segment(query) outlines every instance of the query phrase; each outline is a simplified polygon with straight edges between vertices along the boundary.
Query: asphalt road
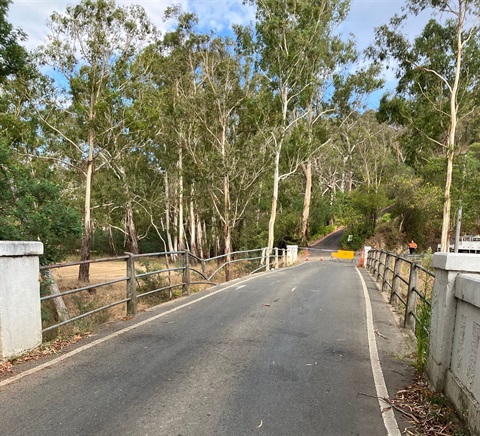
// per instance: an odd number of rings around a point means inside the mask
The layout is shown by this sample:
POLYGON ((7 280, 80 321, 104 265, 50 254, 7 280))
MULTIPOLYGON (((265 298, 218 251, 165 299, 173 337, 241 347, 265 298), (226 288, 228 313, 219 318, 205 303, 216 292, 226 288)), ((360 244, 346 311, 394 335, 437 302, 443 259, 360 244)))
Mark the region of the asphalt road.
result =
MULTIPOLYGON (((367 336, 366 301, 358 273, 352 262, 312 261, 295 267, 261 274, 162 305, 127 322, 108 326, 96 336, 80 343, 59 361, 53 360, 36 363, 48 366, 22 378, 0 382, 0 433, 5 436, 26 435, 72 436, 77 435, 167 435, 171 436, 244 435, 298 436, 303 435, 387 435, 376 395, 367 336)), ((363 270, 370 296, 380 358, 390 397, 406 384, 410 375, 408 363, 402 359, 403 337, 383 299, 363 270)), ((16 368, 20 375, 30 367, 16 368)), ((400 429, 404 424, 398 416, 400 429)))
POLYGON ((320 259, 321 256, 325 259, 330 259, 332 252, 337 251, 340 247, 340 242, 344 234, 344 230, 342 229, 328 235, 316 243, 309 247, 311 259, 320 259))

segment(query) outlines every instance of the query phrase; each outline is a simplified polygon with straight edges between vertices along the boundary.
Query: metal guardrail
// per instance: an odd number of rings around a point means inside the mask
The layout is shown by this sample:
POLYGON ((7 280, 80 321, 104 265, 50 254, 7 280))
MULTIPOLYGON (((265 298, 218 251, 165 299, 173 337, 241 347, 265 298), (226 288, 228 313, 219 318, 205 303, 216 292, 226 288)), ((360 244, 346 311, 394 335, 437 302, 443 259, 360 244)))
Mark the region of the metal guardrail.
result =
POLYGON ((417 324, 419 324, 428 336, 429 332, 429 326, 417 315, 417 300, 418 298, 431 310, 431 302, 430 298, 433 287, 434 273, 425 268, 418 263, 422 258, 418 256, 406 257, 401 256, 382 250, 369 250, 366 262, 366 268, 377 282, 381 281, 381 291, 390 291, 390 303, 403 307, 404 327, 410 327, 415 333, 417 324))
POLYGON ((45 287, 50 288, 50 295, 43 295, 40 299, 41 303, 56 299, 63 301, 63 297, 88 292, 96 292, 100 289, 117 283, 126 282, 126 288, 125 297, 72 317, 68 317, 42 329, 42 334, 121 304, 126 304, 126 310, 128 317, 137 314, 137 304, 139 299, 177 288, 182 288, 182 295, 190 295, 190 285, 215 285, 219 283, 213 280, 219 272, 238 262, 257 263, 248 274, 253 274, 261 270, 275 269, 287 266, 286 251, 275 248, 272 254, 267 254, 267 248, 239 251, 206 259, 202 259, 187 251, 164 252, 140 254, 126 253, 122 256, 42 266, 40 268, 40 274, 45 287), (95 264, 104 262, 125 262, 125 275, 115 279, 82 286, 52 293, 50 286, 54 280, 51 272, 55 269, 78 266, 84 264, 95 264), (138 292, 140 280, 146 282, 149 277, 167 275, 168 285, 138 292), (136 268, 138 262, 146 258, 151 259, 164 260, 167 268, 143 271, 136 268), (182 279, 176 283, 172 282, 171 273, 175 274, 174 279, 182 279), (201 270, 195 268, 196 264, 201 264, 201 270), (191 280, 193 275, 200 278, 197 280, 191 280), (169 262, 173 263, 174 267, 169 267, 169 262), (172 262, 168 259, 177 259, 172 262))

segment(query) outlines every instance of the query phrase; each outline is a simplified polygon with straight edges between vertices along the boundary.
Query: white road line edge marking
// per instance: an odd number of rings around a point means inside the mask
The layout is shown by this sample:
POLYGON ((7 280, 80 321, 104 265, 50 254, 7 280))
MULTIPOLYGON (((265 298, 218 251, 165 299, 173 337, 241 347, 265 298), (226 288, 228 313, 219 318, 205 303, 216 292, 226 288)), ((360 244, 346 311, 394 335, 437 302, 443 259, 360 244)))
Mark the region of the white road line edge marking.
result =
MULTIPOLYGON (((157 319, 199 302, 216 294, 227 290, 234 287, 238 286, 238 282, 224 288, 219 289, 192 301, 185 303, 166 311, 138 323, 123 329, 87 344, 76 349, 50 361, 23 372, 17 375, 2 381, 0 381, 0 387, 10 384, 27 376, 48 367, 67 359, 83 351, 93 347, 113 338, 114 338, 151 322, 157 319)), ((257 277, 255 275, 244 280, 242 283, 245 283, 257 277)))
MULTIPOLYGON (((227 290, 233 287, 238 286, 238 282, 223 288, 219 289, 197 299, 178 306, 155 316, 114 333, 80 347, 59 357, 30 369, 0 382, 0 387, 8 385, 17 381, 27 376, 37 372, 43 369, 51 366, 77 354, 85 350, 93 347, 143 325, 181 309, 192 305, 216 294, 227 290)), ((285 267, 281 269, 264 272, 262 275, 270 273, 277 273, 287 269, 291 269, 301 265, 292 265, 294 266, 285 267)), ((245 283, 260 276, 258 275, 254 275, 240 282, 241 283, 245 283)))
POLYGON ((388 394, 379 357, 374 330, 372 309, 367 287, 362 275, 356 267, 356 270, 361 280, 366 306, 366 315, 368 339, 370 358, 376 391, 383 420, 388 436, 401 436, 401 434, 392 407, 381 398, 388 398, 388 394))

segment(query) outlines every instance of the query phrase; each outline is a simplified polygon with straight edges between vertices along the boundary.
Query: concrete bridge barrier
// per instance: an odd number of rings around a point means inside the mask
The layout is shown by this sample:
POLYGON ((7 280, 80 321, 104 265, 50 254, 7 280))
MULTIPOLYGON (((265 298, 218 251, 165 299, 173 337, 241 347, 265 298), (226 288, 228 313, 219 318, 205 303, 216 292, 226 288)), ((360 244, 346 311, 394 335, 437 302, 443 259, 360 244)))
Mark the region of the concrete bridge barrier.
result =
POLYGON ((43 252, 43 244, 39 242, 0 241, 0 361, 23 353, 41 344, 42 338, 42 331, 39 280, 39 257, 43 252))
POLYGON ((427 365, 427 370, 431 383, 436 390, 444 392, 453 402, 458 411, 464 418, 473 435, 480 435, 480 258, 478 254, 459 254, 435 253, 432 264, 435 268, 435 278, 432 302, 432 312, 430 336, 430 353, 427 365))

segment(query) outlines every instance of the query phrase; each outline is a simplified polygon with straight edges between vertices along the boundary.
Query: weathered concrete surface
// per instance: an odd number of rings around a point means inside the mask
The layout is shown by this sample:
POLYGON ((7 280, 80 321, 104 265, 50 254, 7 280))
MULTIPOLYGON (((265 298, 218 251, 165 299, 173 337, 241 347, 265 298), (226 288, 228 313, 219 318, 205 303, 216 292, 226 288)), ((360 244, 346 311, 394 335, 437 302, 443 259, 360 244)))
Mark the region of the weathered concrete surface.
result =
POLYGON ((430 354, 427 369, 430 380, 436 389, 444 392, 452 400, 460 414, 464 417, 472 433, 480 436, 480 255, 438 253, 434 255, 433 264, 435 268, 435 279, 432 302, 432 313, 430 337, 430 354))
POLYGON ((8 358, 22 353, 39 345, 42 341, 39 279, 39 255, 43 254, 43 244, 39 242, 0 241, 0 360, 8 358))

